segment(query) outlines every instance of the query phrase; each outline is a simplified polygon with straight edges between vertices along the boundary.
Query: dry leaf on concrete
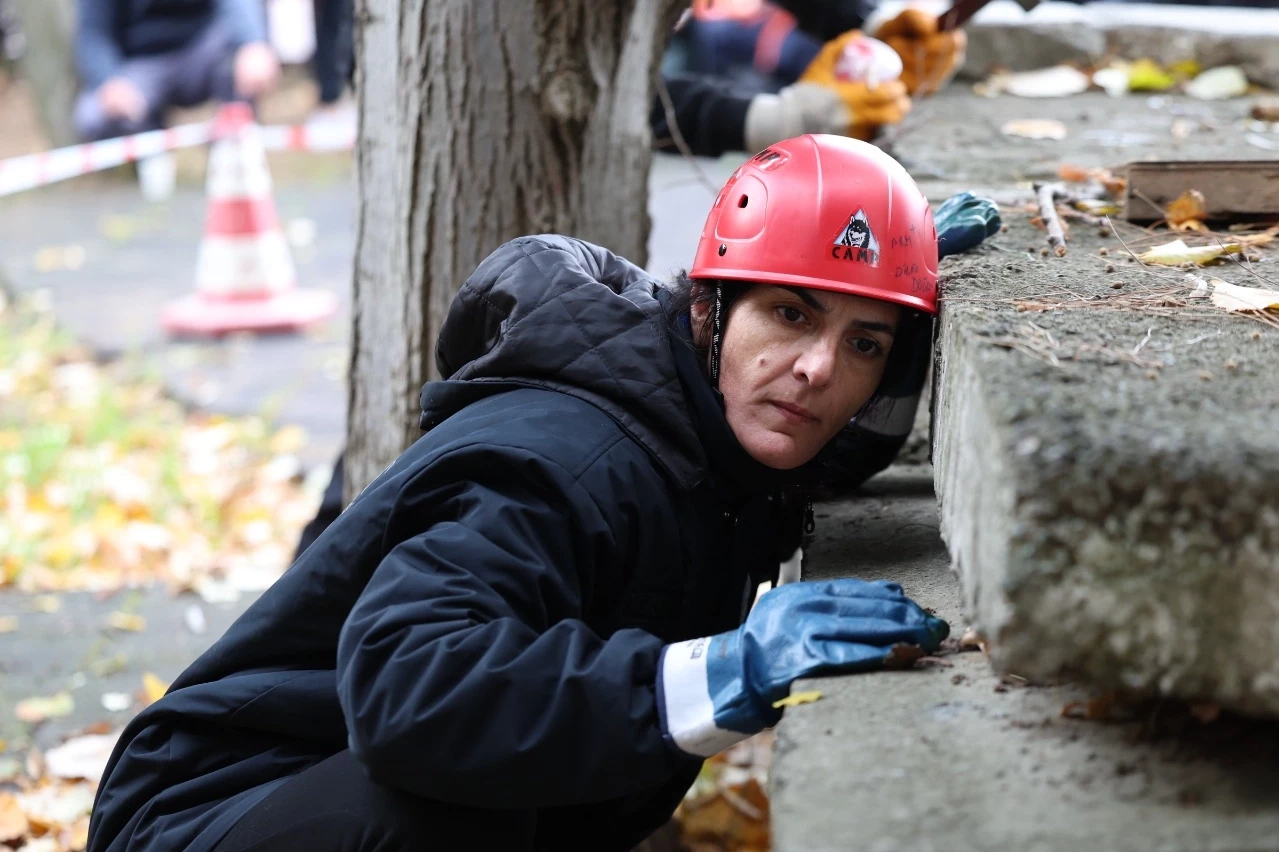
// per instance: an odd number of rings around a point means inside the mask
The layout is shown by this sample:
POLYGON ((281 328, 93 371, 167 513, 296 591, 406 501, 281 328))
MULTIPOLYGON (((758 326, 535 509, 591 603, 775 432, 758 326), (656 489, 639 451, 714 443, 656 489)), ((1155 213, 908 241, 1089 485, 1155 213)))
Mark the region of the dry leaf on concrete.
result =
POLYGON ((74 701, 70 692, 63 691, 55 695, 46 697, 37 696, 28 698, 21 701, 15 706, 15 715, 19 720, 32 724, 37 724, 52 718, 57 718, 69 715, 74 709, 74 701))
POLYGON ((820 700, 823 696, 823 692, 816 690, 793 693, 777 701, 773 702, 772 706, 775 710, 814 702, 820 700))
POLYGON ((979 651, 983 653, 987 653, 987 643, 985 637, 975 627, 968 627, 958 642, 960 651, 979 651))
POLYGON ((1001 133, 1006 136, 1039 140, 1049 140, 1058 141, 1066 138, 1069 131, 1063 122, 1052 119, 1015 119, 1004 123, 1001 127, 1001 133))
POLYGON ((1279 291, 1235 285, 1218 279, 1211 279, 1210 282, 1213 286, 1211 300, 1213 304, 1231 311, 1258 311, 1279 310, 1279 291))
POLYGON ((139 632, 146 629, 146 619, 141 615, 119 611, 113 611, 107 617, 107 624, 114 629, 130 632, 139 632))
POLYGON ((149 705, 164 696, 168 689, 168 685, 150 671, 143 674, 143 695, 145 703, 149 705))
POLYGON ((8 792, 0 794, 0 844, 20 839, 25 836, 29 828, 27 818, 15 796, 8 792))
POLYGON ((61 745, 49 750, 45 755, 47 775, 54 778, 69 779, 82 779, 97 782, 106 766, 118 737, 118 732, 110 734, 93 734, 72 738, 61 745))
POLYGON ((1183 231, 1187 230, 1202 231, 1208 230, 1204 222, 1207 217, 1206 203, 1204 195, 1197 190, 1191 189, 1186 191, 1168 205, 1164 212, 1169 226, 1174 230, 1183 231))
POLYGON ((917 660, 924 656, 924 650, 918 646, 902 643, 897 643, 891 647, 889 653, 885 658, 883 664, 885 668, 896 669, 902 669, 911 668, 917 660))
POLYGON ((1097 698, 1081 701, 1070 701, 1061 709, 1061 716, 1069 718, 1084 719, 1090 721, 1104 720, 1108 718, 1117 698, 1116 693, 1107 693, 1097 698))
POLYGON ((1180 266, 1184 264, 1206 265, 1228 254, 1238 253, 1242 247, 1237 243, 1209 246, 1190 247, 1183 240, 1180 239, 1154 247, 1139 255, 1139 260, 1148 263, 1169 266, 1180 266))

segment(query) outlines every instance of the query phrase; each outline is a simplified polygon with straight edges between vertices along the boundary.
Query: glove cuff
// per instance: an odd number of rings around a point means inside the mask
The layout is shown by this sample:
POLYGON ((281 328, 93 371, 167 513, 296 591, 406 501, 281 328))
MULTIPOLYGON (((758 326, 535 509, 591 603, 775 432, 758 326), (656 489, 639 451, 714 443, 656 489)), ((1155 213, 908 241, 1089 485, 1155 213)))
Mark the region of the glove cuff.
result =
POLYGON ((862 32, 874 38, 878 38, 878 32, 883 25, 896 13, 891 13, 885 5, 881 4, 876 7, 865 20, 862 25, 862 32))
POLYGON ((664 736, 669 743, 681 751, 693 756, 709 757, 750 736, 765 726, 761 725, 754 731, 738 731, 720 727, 716 721, 715 705, 710 692, 707 665, 716 637, 689 640, 668 645, 663 650, 659 665, 657 685, 659 715, 664 736))
POLYGON ((809 133, 847 134, 852 121, 851 111, 833 89, 814 83, 800 82, 784 88, 776 94, 760 94, 753 98, 746 112, 744 139, 749 150, 758 151, 776 142, 809 133))

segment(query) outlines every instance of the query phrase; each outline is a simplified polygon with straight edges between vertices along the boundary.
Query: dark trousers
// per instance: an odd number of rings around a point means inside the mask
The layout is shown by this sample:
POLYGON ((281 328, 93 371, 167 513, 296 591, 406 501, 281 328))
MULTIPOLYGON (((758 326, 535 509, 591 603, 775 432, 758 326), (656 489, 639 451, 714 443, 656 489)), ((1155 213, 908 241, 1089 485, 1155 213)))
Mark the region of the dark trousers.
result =
POLYGON ((535 821, 533 812, 465 808, 424 799, 373 783, 347 749, 292 777, 246 814, 216 846, 213 852, 425 852, 468 849, 516 852, 533 848, 535 821))
POLYGON ((233 78, 234 49, 230 34, 223 25, 213 22, 187 46, 173 52, 127 59, 119 72, 139 89, 147 105, 147 114, 139 121, 112 118, 103 111, 94 90, 81 92, 74 107, 74 124, 80 137, 86 140, 103 139, 157 129, 163 125, 164 111, 171 106, 190 107, 209 100, 230 101, 236 99, 233 78))
POLYGON ((354 63, 353 36, 353 0, 314 0, 316 43, 313 61, 316 80, 320 90, 320 102, 330 104, 339 99, 345 86, 351 81, 354 63))

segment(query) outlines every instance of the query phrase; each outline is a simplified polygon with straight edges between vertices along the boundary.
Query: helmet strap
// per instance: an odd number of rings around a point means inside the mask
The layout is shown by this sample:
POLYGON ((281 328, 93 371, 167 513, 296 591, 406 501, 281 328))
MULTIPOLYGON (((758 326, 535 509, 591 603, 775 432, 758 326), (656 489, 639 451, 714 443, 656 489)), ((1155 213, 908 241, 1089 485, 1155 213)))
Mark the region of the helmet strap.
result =
POLYGON ((715 297, 712 318, 712 333, 710 345, 710 370, 713 388, 718 389, 718 385, 720 369, 721 345, 723 328, 722 315, 722 285, 717 282, 715 286, 715 297))

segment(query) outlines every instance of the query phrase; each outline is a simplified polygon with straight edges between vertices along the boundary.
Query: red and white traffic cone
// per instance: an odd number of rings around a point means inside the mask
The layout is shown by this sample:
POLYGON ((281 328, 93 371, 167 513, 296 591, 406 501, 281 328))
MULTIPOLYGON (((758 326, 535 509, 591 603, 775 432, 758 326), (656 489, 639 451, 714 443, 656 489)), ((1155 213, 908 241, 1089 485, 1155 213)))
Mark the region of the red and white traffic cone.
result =
POLYGON ((195 293, 167 305, 162 312, 163 327, 171 334, 216 336, 236 331, 282 331, 299 329, 332 316, 336 309, 336 298, 330 291, 297 289, 293 261, 278 218, 264 149, 250 105, 232 102, 221 107, 215 119, 214 136, 208 161, 206 225, 197 260, 195 293))

